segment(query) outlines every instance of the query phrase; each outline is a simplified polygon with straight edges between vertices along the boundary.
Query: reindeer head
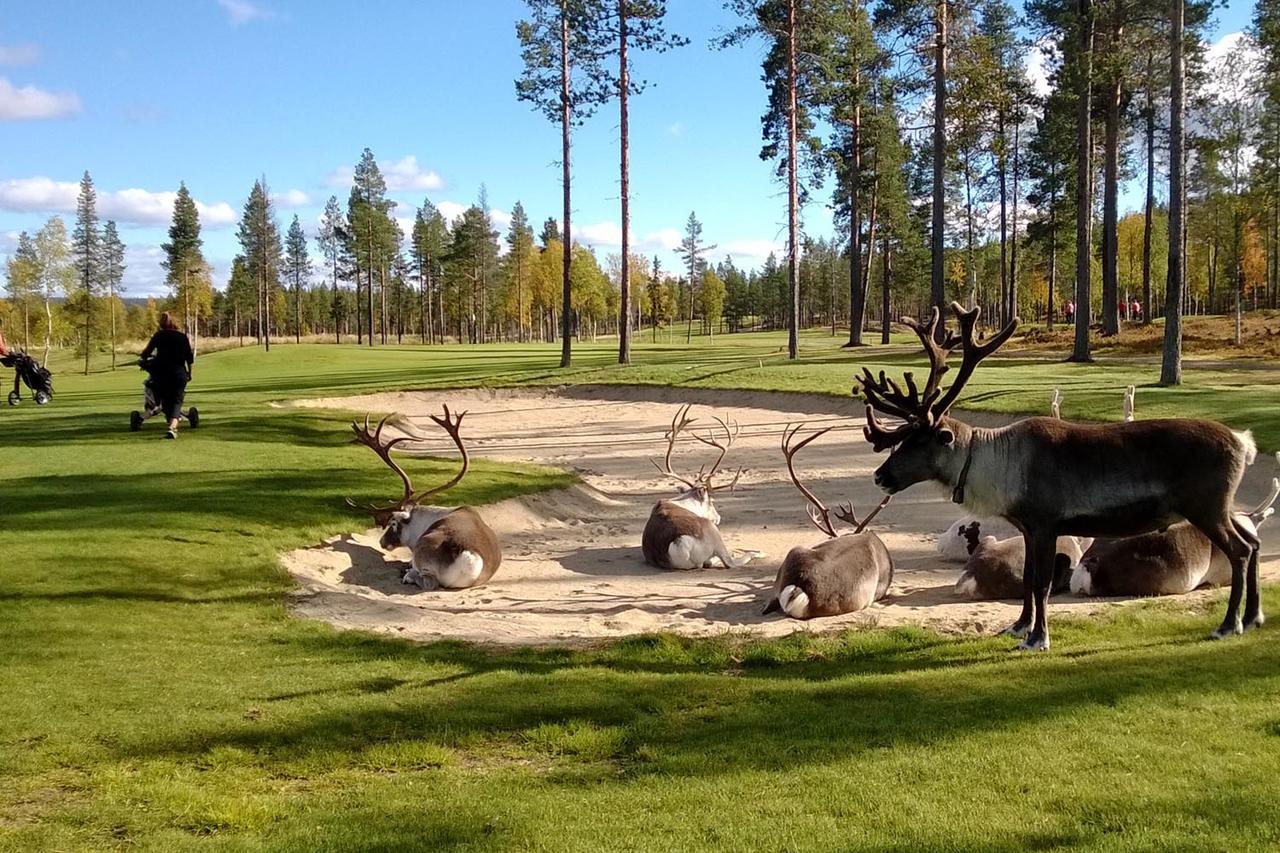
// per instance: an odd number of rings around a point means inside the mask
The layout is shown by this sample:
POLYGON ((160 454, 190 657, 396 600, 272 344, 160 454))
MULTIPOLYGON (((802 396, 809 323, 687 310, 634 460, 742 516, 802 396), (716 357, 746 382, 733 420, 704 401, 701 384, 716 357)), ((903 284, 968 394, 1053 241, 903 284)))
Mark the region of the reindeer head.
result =
POLYGON ((724 439, 719 439, 714 432, 708 432, 706 437, 688 429, 696 421, 687 416, 690 407, 687 403, 679 409, 673 418, 671 426, 666 434, 667 448, 662 466, 651 460, 660 472, 680 483, 685 487, 673 501, 716 525, 720 523, 720 516, 714 504, 713 496, 716 491, 735 488, 743 469, 739 468, 730 482, 716 485, 714 479, 728 451, 739 433, 738 425, 717 417, 713 418, 724 432, 724 439), (718 455, 710 467, 704 466, 692 477, 686 477, 674 471, 671 462, 672 453, 679 435, 686 430, 698 441, 718 450, 718 455))
POLYGON ((391 449, 416 437, 411 435, 404 435, 384 442, 380 436, 391 415, 384 417, 372 432, 369 423, 370 418, 367 414, 363 426, 351 423, 356 442, 367 446, 401 478, 404 495, 396 502, 384 505, 360 505, 348 498, 347 505, 370 513, 378 526, 384 529, 380 544, 386 550, 413 543, 429 524, 414 524, 415 516, 421 516, 426 507, 420 505, 423 499, 443 492, 456 485, 463 479, 469 468, 469 457, 460 433, 460 426, 466 411, 452 416, 446 404, 443 418, 432 415, 430 419, 447 432, 460 452, 462 464, 457 474, 446 483, 424 491, 416 492, 409 476, 391 456, 391 449))
POLYGON ((861 533, 867 526, 891 500, 891 495, 886 495, 875 509, 860 523, 854 513, 851 503, 842 504, 832 513, 811 490, 802 483, 794 468, 793 460, 796 453, 814 440, 830 431, 833 427, 828 427, 811 434, 793 446, 792 441, 804 426, 803 422, 793 428, 789 425, 784 428, 781 445, 790 478, 807 502, 810 521, 820 530, 833 539, 839 536, 831 519, 832 514, 838 519, 854 527, 854 534, 861 533))
POLYGON ((911 372, 904 374, 906 392, 881 370, 878 380, 865 367, 859 381, 867 404, 864 434, 877 452, 891 448, 890 458, 875 471, 875 482, 890 495, 919 482, 943 479, 946 472, 953 469, 956 436, 946 416, 980 362, 1006 342, 1017 326, 1016 318, 988 341, 979 345, 973 337, 980 309, 964 310, 957 302, 950 305, 958 321, 960 333, 938 328, 942 320, 936 306, 927 324, 922 325, 908 317, 903 320, 920 338, 929 361, 929 376, 922 390, 918 387, 911 372), (944 391, 940 388, 943 375, 949 368, 945 361, 956 347, 962 348, 962 362, 956 380, 944 391), (876 411, 901 419, 903 423, 890 428, 876 418, 876 411))

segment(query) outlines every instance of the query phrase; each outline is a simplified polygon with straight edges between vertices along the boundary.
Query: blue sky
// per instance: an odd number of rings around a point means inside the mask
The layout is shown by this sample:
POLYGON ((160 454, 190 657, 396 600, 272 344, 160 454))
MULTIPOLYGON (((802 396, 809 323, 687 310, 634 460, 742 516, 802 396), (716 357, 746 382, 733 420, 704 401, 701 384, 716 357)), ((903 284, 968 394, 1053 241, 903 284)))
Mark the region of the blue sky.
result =
MULTIPOLYGON (((526 12, 520 0, 337 3, 317 0, 146 0, 115 4, 49 1, 11 5, 0 22, 0 255, 10 250, 16 235, 75 203, 69 187, 87 167, 99 189, 102 217, 119 219, 130 254, 126 286, 133 295, 163 292, 158 252, 171 211, 171 194, 183 179, 201 205, 206 251, 220 286, 237 248, 233 226, 254 179, 264 174, 276 197, 282 229, 296 213, 310 231, 330 193, 346 203, 348 172, 364 147, 371 147, 387 174, 403 218, 428 196, 449 213, 473 203, 483 182, 499 222, 519 199, 536 225, 560 212, 558 130, 514 96, 513 81, 520 67, 513 23, 526 12)), ((680 51, 636 58, 637 73, 655 84, 632 103, 632 235, 640 250, 662 255, 665 264, 691 209, 704 223, 706 240, 750 267, 783 243, 786 207, 769 165, 758 159, 764 91, 759 70, 762 46, 712 52, 707 41, 735 23, 717 0, 671 0, 670 27, 693 41, 680 51)), ((574 149, 575 236, 595 246, 601 257, 618 249, 617 108, 610 105, 576 133, 574 149)), ((1213 39, 1246 27, 1251 6, 1235 0, 1220 15, 1213 39)), ((825 190, 805 214, 809 233, 830 233, 825 190)))

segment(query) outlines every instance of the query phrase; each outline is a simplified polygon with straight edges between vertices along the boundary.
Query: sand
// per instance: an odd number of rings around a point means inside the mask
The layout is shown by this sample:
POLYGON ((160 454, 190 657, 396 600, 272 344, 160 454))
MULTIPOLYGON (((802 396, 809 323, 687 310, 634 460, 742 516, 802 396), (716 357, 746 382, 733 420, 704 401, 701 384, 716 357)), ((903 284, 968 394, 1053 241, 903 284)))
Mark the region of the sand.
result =
MULTIPOLYGON (((881 460, 861 436, 861 410, 852 402, 814 395, 624 387, 575 387, 552 392, 467 390, 399 393, 300 401, 297 406, 403 414, 430 439, 408 445, 408 452, 449 453, 453 445, 426 417, 444 403, 469 412, 464 429, 473 456, 566 466, 581 475, 582 485, 483 507, 482 514, 504 543, 504 562, 489 584, 471 590, 426 592, 398 581, 409 552, 383 553, 377 546, 379 531, 371 528, 281 556, 299 586, 290 606, 299 614, 343 627, 370 630, 418 640, 449 638, 491 644, 575 644, 645 632, 666 631, 693 636, 745 633, 770 637, 859 626, 923 625, 945 632, 994 632, 1014 621, 1021 603, 961 600, 951 591, 961 566, 940 561, 934 547, 937 534, 963 513, 937 489, 920 485, 898 496, 872 525, 894 556, 896 573, 889 597, 856 614, 806 621, 759 613, 769 597, 778 565, 791 547, 816 544, 825 538, 807 520, 804 503, 788 479, 778 443, 786 423, 836 427, 797 455, 797 471, 828 506, 850 500, 859 514, 873 508, 881 497, 870 476, 881 460), (704 423, 713 414, 737 420, 742 431, 725 464, 746 466, 737 490, 717 497, 726 544, 749 560, 740 568, 665 572, 645 566, 638 543, 652 504, 673 490, 648 460, 666 450, 663 436, 677 405, 685 401, 704 423)), ((1250 507, 1264 496, 1277 464, 1265 455, 1248 473, 1239 498, 1250 507)), ((1085 614, 1125 602, 1063 595, 1053 598, 1053 612, 1085 614)), ((677 450, 675 467, 696 470, 712 451, 687 438, 677 450)), ((1280 561, 1264 530, 1263 577, 1280 577, 1280 561)), ((1190 604, 1215 593, 1201 591, 1180 598, 1190 604)), ((999 423, 992 416, 972 416, 970 422, 999 423)))

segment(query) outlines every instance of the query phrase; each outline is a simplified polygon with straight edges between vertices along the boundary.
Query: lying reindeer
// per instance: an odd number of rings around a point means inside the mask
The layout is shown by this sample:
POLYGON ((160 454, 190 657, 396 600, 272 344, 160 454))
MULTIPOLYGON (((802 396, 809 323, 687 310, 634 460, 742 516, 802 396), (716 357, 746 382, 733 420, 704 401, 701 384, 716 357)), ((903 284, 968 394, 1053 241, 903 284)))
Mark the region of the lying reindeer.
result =
POLYGON ((683 477, 672 469, 671 456, 678 437, 695 421, 687 416, 690 406, 686 404, 678 410, 666 435, 667 447, 663 466, 657 466, 662 473, 684 485, 685 489, 675 498, 659 500, 653 508, 642 535, 642 549, 646 562, 658 568, 669 569, 691 569, 709 567, 713 559, 718 559, 725 568, 737 568, 717 528, 721 520, 713 499, 714 492, 735 487, 742 472, 741 467, 729 484, 713 486, 713 480, 738 430, 719 418, 714 418, 725 432, 723 443, 711 435, 704 437, 690 431, 695 439, 718 450, 719 455, 709 469, 703 468, 692 478, 683 477))
POLYGON ((949 526, 939 537, 936 548, 942 560, 965 564, 969 559, 971 552, 968 539, 970 527, 979 535, 989 535, 995 538, 1008 538, 1022 535, 1010 523, 1000 518, 979 518, 974 515, 966 515, 949 526))
POLYGON ((836 532, 829 509, 801 481, 794 468, 794 455, 812 441, 830 431, 831 427, 815 432, 792 447, 791 443, 802 427, 783 429, 782 448, 791 480, 807 501, 810 521, 830 538, 811 548, 796 547, 789 552, 778 570, 771 599, 762 612, 768 614, 780 610, 797 619, 831 616, 862 610, 887 594, 893 578, 893 560, 885 545, 874 532, 864 532, 866 527, 892 499, 888 496, 860 523, 848 503, 836 509, 834 516, 855 528, 852 533, 842 535, 836 532))
POLYGON ((865 368, 859 382, 867 404, 865 435, 877 452, 892 448, 889 458, 875 472, 875 482, 891 495, 920 482, 935 481, 951 491, 952 500, 979 514, 1004 517, 1025 532, 1027 547, 1022 613, 1006 632, 1023 639, 1020 649, 1049 649, 1047 606, 1059 535, 1129 537, 1164 528, 1185 519, 1227 556, 1231 566, 1231 592, 1223 621, 1211 636, 1223 638, 1263 624, 1258 578, 1259 541, 1255 532, 1236 522, 1231 504, 1246 467, 1257 457, 1253 436, 1205 419, 1157 419, 1114 424, 1081 424, 1035 416, 997 429, 975 428, 948 415, 978 365, 1009 339, 1017 325, 1016 318, 984 343, 974 339, 979 311, 952 303, 960 334, 943 329, 937 307, 926 325, 904 319, 918 335, 929 362, 928 379, 919 387, 908 372, 902 386, 882 372, 877 377, 865 368), (953 382, 943 391, 942 380, 949 354, 962 348, 962 362, 953 382), (902 420, 889 426, 876 418, 876 411, 902 420))
MULTIPOLYGON (((977 600, 1021 599, 1024 587, 1025 541, 1020 534, 1001 540, 993 536, 980 537, 980 524, 975 522, 965 529, 969 556, 963 571, 954 588, 957 595, 977 600)), ((1079 562, 1093 540, 1067 536, 1058 539, 1051 593, 1066 592, 1070 584, 1072 570, 1079 562)))
POLYGON ((348 498, 348 506, 371 512, 376 523, 384 529, 379 545, 387 552, 403 546, 412 551, 412 562, 401 578, 403 583, 415 584, 424 589, 464 589, 483 584, 498 570, 502 559, 501 547, 495 534, 474 509, 467 506, 453 508, 423 505, 421 499, 441 493, 460 483, 469 469, 469 456, 459 431, 465 412, 452 416, 446 404, 443 418, 432 415, 431 419, 449 435, 461 454, 462 465, 458 473, 447 483, 422 492, 415 492, 409 476, 390 456, 393 447, 414 437, 406 435, 383 442, 380 436, 389 417, 384 417, 371 434, 367 415, 363 428, 352 422, 355 441, 369 447, 400 477, 404 490, 403 498, 391 505, 360 507, 348 498))
MULTIPOLYGON (((1085 554, 1071 576, 1070 589, 1075 594, 1104 596, 1151 596, 1183 594, 1203 586, 1214 587, 1230 583, 1231 567, 1226 555, 1212 544, 1198 529, 1186 522, 1180 522, 1164 530, 1121 539, 1099 540, 1085 554)), ((1235 513, 1234 521, 1256 535, 1261 524, 1275 512, 1273 505, 1280 493, 1280 479, 1273 479, 1272 488, 1267 498, 1249 513, 1235 513)))

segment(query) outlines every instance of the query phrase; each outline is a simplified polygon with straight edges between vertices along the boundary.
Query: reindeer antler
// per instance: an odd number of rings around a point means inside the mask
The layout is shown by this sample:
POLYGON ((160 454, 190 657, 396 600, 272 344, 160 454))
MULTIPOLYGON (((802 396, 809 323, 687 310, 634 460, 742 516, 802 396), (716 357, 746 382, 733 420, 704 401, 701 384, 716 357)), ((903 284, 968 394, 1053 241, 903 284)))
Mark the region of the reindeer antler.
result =
POLYGON ((700 436, 694 433, 694 438, 703 443, 719 450, 719 454, 708 470, 700 471, 697 480, 709 491, 728 489, 732 491, 735 487, 743 471, 740 466, 730 483, 718 486, 712 484, 713 479, 724 459, 726 454, 740 432, 740 428, 736 421, 729 421, 712 416, 725 432, 725 438, 723 442, 716 439, 714 433, 708 432, 707 436, 700 436))
POLYGON ((833 538, 838 537, 830 518, 830 511, 812 491, 802 483, 794 468, 793 460, 796 453, 814 440, 830 431, 834 427, 828 427, 813 433, 792 447, 791 442, 804 426, 802 422, 794 427, 789 424, 783 430, 781 447, 792 482, 809 504, 807 510, 810 521, 820 530, 833 538))
POLYGON ((808 513, 811 522, 820 530, 833 538, 838 536, 831 519, 831 515, 855 527, 855 533, 860 533, 890 501, 891 496, 886 495, 875 510, 863 521, 859 522, 854 513, 851 503, 842 504, 834 512, 830 511, 816 495, 802 483, 794 468, 793 460, 796 453, 814 440, 830 431, 835 427, 829 427, 816 431, 793 446, 792 441, 804 427, 803 423, 793 427, 789 424, 784 428, 781 445, 790 478, 809 504, 808 513))
POLYGON ((979 345, 973 338, 979 311, 976 307, 967 311, 958 303, 952 302, 951 307, 960 327, 959 334, 945 329, 939 334, 941 317, 936 305, 931 311, 929 322, 922 324, 907 316, 902 322, 914 331, 921 342, 929 362, 929 374, 922 390, 917 386, 912 371, 904 374, 905 391, 883 371, 876 378, 867 367, 858 379, 867 406, 867 423, 863 433, 877 452, 902 442, 910 431, 919 427, 931 428, 949 411, 979 363, 1006 342, 1018 325, 1016 318, 990 340, 979 345), (940 390, 942 377, 948 371, 947 358, 959 346, 962 350, 962 361, 957 377, 945 391, 940 390), (873 410, 902 419, 905 423, 895 428, 887 428, 875 418, 873 410))
POLYGON ((443 407, 444 418, 433 415, 429 418, 439 426, 450 436, 461 455, 461 468, 454 477, 444 484, 414 495, 413 502, 417 503, 426 497, 446 491, 459 483, 465 476, 469 468, 469 455, 460 434, 460 427, 466 411, 460 412, 455 416, 450 413, 449 407, 446 403, 443 407))
POLYGON ((416 436, 404 435, 383 442, 382 431, 393 415, 386 415, 372 432, 370 428, 370 414, 365 416, 363 427, 352 421, 351 427, 355 436, 354 441, 372 449, 378 457, 400 477, 404 492, 400 500, 386 505, 365 504, 361 505, 347 497, 346 502, 349 507, 370 512, 380 524, 392 513, 419 502, 425 497, 443 492, 461 481, 469 469, 469 458, 460 434, 460 426, 466 411, 453 416, 445 404, 443 419, 432 414, 431 419, 449 434, 462 455, 462 468, 448 483, 422 492, 415 492, 410 476, 391 456, 392 449, 404 442, 412 440, 416 436))
POLYGON ((664 436, 667 442, 667 446, 663 465, 659 466, 655 460, 649 459, 660 472, 684 484, 691 489, 696 488, 697 480, 690 480, 675 472, 671 464, 671 458, 678 436, 696 420, 688 417, 689 404, 684 404, 673 417, 671 426, 664 436))
POLYGON ((376 518, 389 512, 393 512, 401 509, 413 499, 414 490, 410 477, 399 464, 391 458, 390 451, 397 445, 411 439, 409 435, 398 437, 384 443, 381 439, 382 432, 391 415, 383 417, 374 431, 370 431, 370 415, 366 413, 363 428, 353 421, 351 427, 354 434, 354 442, 365 445, 374 451, 401 479, 404 491, 403 497, 396 503, 380 506, 372 504, 360 505, 349 498, 345 499, 348 506, 355 509, 371 512, 376 518))

